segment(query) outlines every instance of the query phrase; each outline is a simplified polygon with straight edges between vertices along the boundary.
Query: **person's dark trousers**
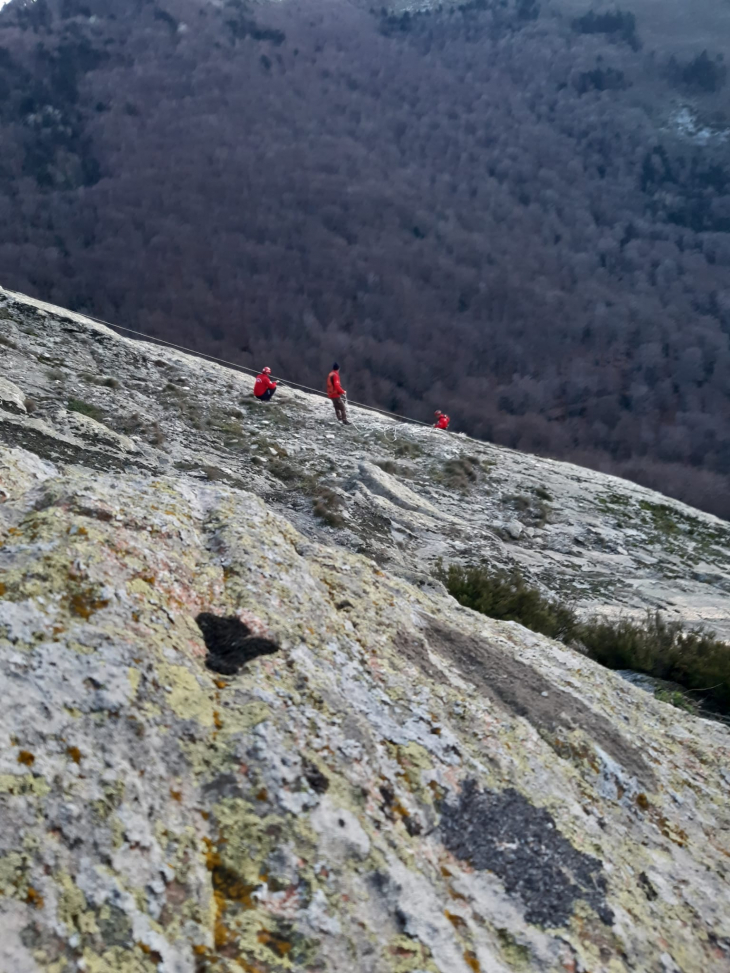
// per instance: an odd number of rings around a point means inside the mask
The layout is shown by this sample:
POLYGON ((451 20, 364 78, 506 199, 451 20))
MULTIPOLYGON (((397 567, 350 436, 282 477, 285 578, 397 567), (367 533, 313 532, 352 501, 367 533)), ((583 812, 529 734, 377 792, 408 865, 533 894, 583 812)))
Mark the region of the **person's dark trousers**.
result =
POLYGON ((334 398, 332 400, 338 420, 345 424, 349 424, 349 421, 347 417, 346 404, 345 396, 340 397, 334 398))
POLYGON ((268 388, 262 395, 256 397, 261 401, 269 401, 272 397, 276 389, 268 388))

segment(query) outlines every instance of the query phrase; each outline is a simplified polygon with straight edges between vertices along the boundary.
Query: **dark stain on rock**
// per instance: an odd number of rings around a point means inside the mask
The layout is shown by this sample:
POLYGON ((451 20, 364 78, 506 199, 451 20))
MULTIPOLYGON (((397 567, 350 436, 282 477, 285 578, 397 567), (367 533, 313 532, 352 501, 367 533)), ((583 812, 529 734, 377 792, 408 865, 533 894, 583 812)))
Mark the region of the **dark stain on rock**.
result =
POLYGON ((303 775, 309 785, 316 793, 321 794, 325 793, 329 788, 329 780, 323 772, 312 762, 305 759, 303 762, 303 775))
POLYGON ((259 656, 272 654, 279 651, 279 646, 269 639, 251 635, 249 628, 235 616, 220 617, 204 611, 196 617, 196 621, 203 635, 207 650, 206 665, 208 669, 226 675, 235 675, 242 666, 259 656))
POLYGON ((644 892, 649 901, 653 901, 658 897, 658 893, 649 879, 645 872, 642 871, 639 875, 638 879, 638 883, 644 892))
POLYGON ((575 902, 580 899, 587 902, 605 924, 612 925, 615 917, 606 903, 606 880, 599 860, 578 850, 559 832, 551 815, 546 809, 533 806, 522 794, 512 788, 497 792, 479 790, 474 780, 466 780, 456 803, 443 803, 440 830, 444 846, 458 858, 471 864, 475 870, 492 872, 500 878, 509 894, 518 896, 526 907, 525 918, 530 923, 546 927, 566 926, 570 920, 575 902))
MULTIPOLYGON (((654 774, 639 751, 625 740, 606 717, 596 712, 575 696, 558 688, 533 667, 512 657, 508 651, 492 646, 485 640, 467 635, 432 620, 427 628, 427 637, 430 648, 457 665, 464 677, 473 683, 487 695, 533 725, 549 743, 556 728, 562 727, 569 731, 579 728, 624 768, 627 773, 643 782, 646 788, 655 784, 654 774)), ((428 674, 434 668, 427 658, 421 664, 428 674)), ((407 656, 416 663, 420 656, 411 649, 407 656)), ((419 654, 425 657, 425 650, 419 654)))
POLYGON ((217 802, 224 799, 230 799, 243 798, 243 792, 237 779, 234 775, 230 774, 222 774, 203 786, 203 793, 214 802, 217 802))

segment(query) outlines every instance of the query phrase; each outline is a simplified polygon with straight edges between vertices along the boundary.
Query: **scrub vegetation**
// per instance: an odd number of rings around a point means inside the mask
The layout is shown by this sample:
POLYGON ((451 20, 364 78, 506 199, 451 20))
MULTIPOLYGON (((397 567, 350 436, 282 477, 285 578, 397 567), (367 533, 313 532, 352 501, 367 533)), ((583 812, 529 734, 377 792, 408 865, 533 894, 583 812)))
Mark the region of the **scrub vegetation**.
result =
MULTIPOLYGON (((496 570, 483 563, 478 565, 451 565, 447 568, 440 566, 436 575, 461 604, 494 618, 517 622, 532 630, 576 647, 601 664, 614 670, 631 670, 676 683, 690 693, 693 700, 726 715, 730 715, 730 646, 705 629, 686 629, 680 622, 666 619, 660 612, 649 613, 641 620, 625 617, 610 619, 598 616, 580 619, 570 604, 544 596, 537 588, 529 585, 518 570, 496 570)), ((683 694, 664 691, 660 698, 677 705, 683 694)), ((683 702, 684 708, 691 708, 691 703, 683 702)))

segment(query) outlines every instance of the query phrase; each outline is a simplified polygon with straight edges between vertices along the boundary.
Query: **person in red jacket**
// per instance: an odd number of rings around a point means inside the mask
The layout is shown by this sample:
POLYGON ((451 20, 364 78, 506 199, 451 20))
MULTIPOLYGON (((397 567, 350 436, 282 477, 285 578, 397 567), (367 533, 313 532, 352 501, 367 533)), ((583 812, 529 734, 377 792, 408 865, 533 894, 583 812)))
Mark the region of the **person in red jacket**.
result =
POLYGON ((447 430, 449 426, 450 420, 449 416, 437 410, 435 414, 436 421, 434 425, 435 428, 447 430))
POLYGON ((269 401, 272 397, 277 387, 277 383, 272 381, 270 377, 271 370, 268 366, 263 368, 261 373, 257 376, 254 387, 254 396, 261 401, 269 401))
POLYGON ((327 379, 327 395, 332 400, 336 415, 338 420, 344 424, 351 424, 347 418, 346 401, 346 391, 342 388, 340 380, 338 363, 334 363, 327 379))

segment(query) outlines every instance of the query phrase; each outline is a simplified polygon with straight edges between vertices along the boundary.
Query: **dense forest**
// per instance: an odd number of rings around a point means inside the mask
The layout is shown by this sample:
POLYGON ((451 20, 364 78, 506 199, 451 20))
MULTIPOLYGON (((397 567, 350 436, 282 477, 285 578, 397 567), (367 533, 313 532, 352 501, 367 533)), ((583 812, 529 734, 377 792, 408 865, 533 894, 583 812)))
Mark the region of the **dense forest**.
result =
POLYGON ((319 386, 336 356, 350 397, 427 419, 438 406, 451 414, 454 428, 513 447, 569 459, 632 478, 728 518, 730 514, 730 122, 726 65, 715 50, 679 56, 645 44, 640 15, 619 7, 568 16, 558 4, 533 0, 484 0, 402 16, 349 3, 294 0, 276 4, 187 0, 13 0, 0 13, 0 283, 45 299, 254 367, 269 364, 281 376, 319 386))

